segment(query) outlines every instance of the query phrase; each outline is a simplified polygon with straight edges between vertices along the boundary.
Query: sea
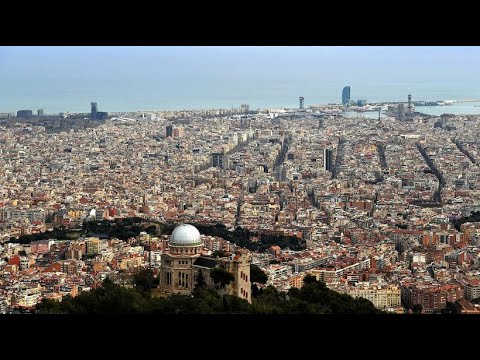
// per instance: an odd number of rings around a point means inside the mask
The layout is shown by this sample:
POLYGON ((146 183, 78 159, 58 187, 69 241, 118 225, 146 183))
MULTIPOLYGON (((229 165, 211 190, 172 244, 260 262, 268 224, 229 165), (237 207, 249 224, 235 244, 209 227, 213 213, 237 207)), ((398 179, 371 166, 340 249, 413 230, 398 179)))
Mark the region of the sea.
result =
MULTIPOLYGON (((45 114, 64 112, 78 113, 90 112, 90 102, 98 102, 98 111, 113 112, 150 111, 193 109, 220 109, 239 108, 241 104, 248 104, 252 110, 261 109, 299 108, 299 97, 304 97, 305 106, 340 103, 343 86, 350 86, 352 100, 364 99, 369 103, 406 101, 410 92, 413 101, 429 101, 480 99, 480 74, 477 70, 480 59, 480 47, 187 47, 60 47, 0 47, 0 113, 43 109, 45 114)), ((447 111, 451 113, 480 113, 478 103, 455 103, 450 106, 422 107, 423 112, 437 114, 447 111)))
MULTIPOLYGON (((165 81, 161 78, 141 79, 115 78, 108 81, 77 78, 68 80, 59 78, 45 79, 41 82, 33 78, 25 78, 20 81, 4 82, 0 88, 0 113, 29 109, 36 113, 36 109, 44 109, 45 114, 52 114, 61 112, 82 113, 90 112, 90 102, 98 102, 98 111, 115 112, 179 110, 188 109, 222 109, 239 108, 241 104, 248 104, 252 110, 263 109, 299 108, 299 96, 303 96, 305 106, 341 103, 342 82, 321 82, 305 77, 302 81, 289 79, 271 81, 260 76, 258 78, 232 81, 217 79, 211 82, 202 81, 194 77, 180 81, 165 81)), ((480 91, 477 84, 461 87, 435 82, 428 84, 415 82, 409 83, 382 83, 365 81, 355 86, 351 85, 351 99, 366 99, 368 103, 407 101, 407 96, 411 92, 413 101, 432 101, 480 99, 480 91)), ((440 115, 446 112, 456 114, 480 114, 480 102, 459 102, 444 106, 419 106, 416 110, 433 115, 440 115)), ((378 112, 362 113, 366 117, 378 118, 378 112)))

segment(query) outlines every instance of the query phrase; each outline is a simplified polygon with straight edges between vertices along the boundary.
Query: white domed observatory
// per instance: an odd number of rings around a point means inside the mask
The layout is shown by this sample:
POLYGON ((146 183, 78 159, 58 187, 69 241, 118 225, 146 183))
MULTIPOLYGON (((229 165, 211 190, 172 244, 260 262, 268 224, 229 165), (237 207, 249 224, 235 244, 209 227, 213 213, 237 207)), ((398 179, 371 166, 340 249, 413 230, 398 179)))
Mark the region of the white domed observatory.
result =
POLYGON ((195 254, 199 253, 203 244, 202 242, 200 233, 197 228, 192 225, 188 224, 182 224, 177 226, 172 233, 169 244, 170 248, 171 254, 195 254))
POLYGON ((186 295, 191 294, 196 284, 200 272, 206 285, 213 286, 214 284, 210 275, 212 270, 218 266, 230 272, 234 277, 234 281, 227 286, 227 293, 241 298, 251 302, 251 294, 250 268, 251 258, 247 250, 238 250, 232 258, 216 258, 201 256, 201 251, 204 245, 199 231, 195 226, 188 224, 180 224, 173 230, 169 243, 169 252, 164 252, 161 256, 160 283, 160 292, 167 294, 179 294, 186 295))
POLYGON ((161 290, 170 293, 189 294, 193 289, 195 285, 193 266, 194 262, 200 257, 200 252, 203 246, 200 233, 197 228, 189 224, 181 224, 173 230, 169 243, 170 253, 165 253, 161 255, 162 259, 160 285, 161 290))

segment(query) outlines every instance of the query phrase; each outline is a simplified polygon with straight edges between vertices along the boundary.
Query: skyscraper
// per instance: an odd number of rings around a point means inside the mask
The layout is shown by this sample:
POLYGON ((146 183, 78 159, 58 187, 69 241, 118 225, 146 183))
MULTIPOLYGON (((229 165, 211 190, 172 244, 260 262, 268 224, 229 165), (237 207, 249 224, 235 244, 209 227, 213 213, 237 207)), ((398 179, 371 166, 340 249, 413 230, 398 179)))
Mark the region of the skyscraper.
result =
POLYGON ((323 118, 320 118, 319 121, 319 129, 323 129, 324 127, 324 122, 323 118))
POLYGON ((167 127, 166 125, 166 138, 171 137, 173 137, 173 127, 172 125, 168 125, 167 127))
POLYGON ((33 115, 32 110, 20 110, 18 111, 17 112, 17 117, 20 118, 31 118, 33 115))
POLYGON ((96 120, 97 118, 97 102, 91 102, 91 118, 92 120, 96 120))
POLYGON ((345 105, 349 103, 350 99, 350 86, 345 86, 342 91, 342 104, 345 105))
POLYGON ((412 109, 411 94, 409 94, 408 97, 408 103, 407 112, 409 115, 412 114, 412 109))
POLYGON ((398 104, 397 113, 397 120, 402 121, 406 120, 405 119, 405 108, 404 104, 398 104))
POLYGON ((227 169, 228 165, 228 157, 223 154, 225 153, 212 153, 211 158, 211 166, 214 167, 218 167, 222 169, 227 169))
POLYGON ((324 151, 324 170, 329 171, 331 172, 333 168, 333 152, 331 149, 325 148, 324 151))
POLYGON ((299 98, 299 109, 302 110, 304 109, 304 97, 302 96, 300 97, 299 98))

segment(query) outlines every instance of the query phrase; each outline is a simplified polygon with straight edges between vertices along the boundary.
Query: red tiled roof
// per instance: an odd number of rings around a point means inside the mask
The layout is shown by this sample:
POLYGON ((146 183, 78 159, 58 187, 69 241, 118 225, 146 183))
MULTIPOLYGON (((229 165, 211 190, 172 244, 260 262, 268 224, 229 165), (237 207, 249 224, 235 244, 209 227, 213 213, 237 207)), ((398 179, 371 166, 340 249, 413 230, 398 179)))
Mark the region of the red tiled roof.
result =
POLYGON ((9 260, 7 264, 8 265, 15 265, 20 266, 20 257, 17 255, 15 256, 10 259, 9 260))

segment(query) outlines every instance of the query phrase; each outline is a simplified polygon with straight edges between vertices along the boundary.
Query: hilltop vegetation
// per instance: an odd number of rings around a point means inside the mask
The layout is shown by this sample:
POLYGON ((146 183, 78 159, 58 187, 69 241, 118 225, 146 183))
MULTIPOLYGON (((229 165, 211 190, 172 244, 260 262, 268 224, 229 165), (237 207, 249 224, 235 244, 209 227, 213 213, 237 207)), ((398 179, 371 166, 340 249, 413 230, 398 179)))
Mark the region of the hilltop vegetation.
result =
POLYGON ((125 288, 115 284, 107 278, 101 288, 82 293, 74 298, 66 297, 60 302, 45 300, 37 306, 36 313, 61 314, 126 314, 130 313, 169 314, 314 314, 373 314, 382 312, 376 309, 371 302, 365 299, 355 299, 347 295, 330 290, 323 283, 318 281, 312 275, 304 278, 304 285, 301 289, 293 288, 286 293, 277 291, 274 287, 270 286, 259 290, 254 284, 252 303, 231 295, 220 295, 214 288, 200 285, 195 288, 191 296, 173 295, 166 298, 151 298, 142 283, 134 288, 125 288))
POLYGON ((148 220, 138 217, 131 217, 119 219, 96 221, 84 221, 81 229, 76 229, 56 228, 52 231, 20 236, 18 239, 12 238, 9 241, 22 244, 28 244, 34 241, 48 239, 73 240, 81 236, 86 236, 90 234, 104 234, 111 238, 117 238, 122 240, 126 240, 131 237, 136 237, 143 231, 153 235, 160 233, 163 225, 157 222, 148 220))
POLYGON ((463 217, 453 222, 455 228, 459 231, 462 224, 469 222, 480 222, 480 211, 476 211, 471 213, 470 216, 463 217))
MULTIPOLYGON (((228 230, 223 224, 212 225, 197 223, 192 223, 200 232, 201 234, 220 237, 230 242, 247 249, 258 252, 263 252, 271 246, 273 245, 277 245, 282 249, 287 248, 298 251, 306 248, 305 241, 295 236, 290 236, 275 234, 268 234, 252 231, 238 227, 233 231, 228 230), (258 242, 251 241, 252 238, 258 236, 258 242)), ((164 228, 165 234, 170 234, 175 227, 175 224, 167 224, 164 228)))
MULTIPOLYGON (((53 231, 21 236, 17 239, 11 237, 10 242, 24 244, 28 244, 34 241, 47 239, 74 240, 81 236, 85 236, 91 234, 104 234, 111 238, 117 238, 122 240, 126 240, 131 237, 137 237, 142 231, 155 236, 163 234, 170 235, 178 224, 172 223, 163 224, 159 222, 138 217, 131 217, 119 219, 96 221, 84 221, 81 229, 77 229, 55 228, 53 231)), ((267 234, 259 233, 238 227, 234 231, 230 231, 222 224, 210 225, 195 223, 191 223, 199 230, 201 234, 220 237, 237 245, 248 249, 252 251, 263 252, 271 246, 276 245, 282 248, 288 248, 294 250, 301 250, 305 248, 305 241, 294 236, 289 236, 273 234, 267 234), (259 240, 254 242, 250 240, 258 235, 259 240)))

